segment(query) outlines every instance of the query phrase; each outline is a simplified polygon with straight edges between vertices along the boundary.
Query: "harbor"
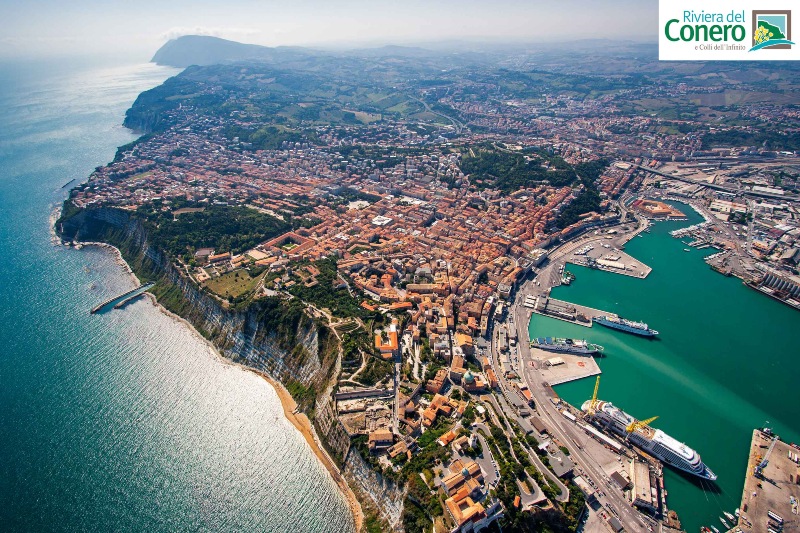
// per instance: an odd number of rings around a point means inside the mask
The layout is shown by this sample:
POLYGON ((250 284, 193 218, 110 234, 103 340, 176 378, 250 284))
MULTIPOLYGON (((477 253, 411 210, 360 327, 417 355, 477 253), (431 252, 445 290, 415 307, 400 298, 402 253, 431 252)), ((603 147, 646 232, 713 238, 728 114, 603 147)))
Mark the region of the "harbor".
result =
POLYGON ((751 532, 787 532, 800 530, 800 515, 798 509, 800 498, 800 447, 782 441, 769 430, 755 429, 753 433, 749 452, 738 522, 732 531, 751 532))
MULTIPOLYGON (((626 254, 645 260, 653 271, 643 280, 628 276, 609 276, 604 272, 570 264, 566 267, 576 278, 569 286, 559 285, 548 292, 561 311, 564 305, 645 321, 660 332, 656 341, 603 327, 584 328, 589 324, 525 310, 530 316, 529 335, 580 338, 605 346, 602 362, 603 397, 641 420, 660 416, 653 426, 696 450, 718 478, 713 482, 691 478, 668 467, 664 467, 665 505, 679 513, 682 529, 695 532, 712 524, 721 531, 727 530, 719 519, 724 511, 732 513, 740 504, 747 450, 753 427, 768 419, 784 434, 797 442, 797 431, 784 421, 796 420, 797 404, 790 377, 776 376, 770 365, 753 364, 752 355, 760 352, 759 339, 766 335, 775 342, 775 364, 788 369, 792 363, 786 358, 797 339, 792 330, 793 311, 762 297, 739 282, 711 271, 702 259, 715 250, 692 247, 692 253, 683 253, 684 243, 668 235, 671 231, 704 221, 695 211, 687 209, 687 222, 657 222, 626 244, 626 254), (732 312, 732 307, 753 309, 750 315, 732 312), (775 318, 770 323, 754 318, 768 314, 775 318)), ((594 379, 571 379, 558 384, 557 367, 536 371, 536 380, 553 381, 556 395, 577 408, 591 396, 594 379)), ((577 368, 566 367, 563 372, 577 377, 577 368)), ((586 436, 576 439, 580 446, 585 446, 586 436)), ((546 291, 545 287, 533 286, 533 292, 546 291)), ((543 353, 536 358, 548 359, 543 353)))
POLYGON ((601 310, 541 295, 537 297, 533 296, 527 296, 522 305, 529 310, 529 312, 553 318, 578 325, 591 328, 597 319, 603 317, 618 317, 615 313, 601 310))

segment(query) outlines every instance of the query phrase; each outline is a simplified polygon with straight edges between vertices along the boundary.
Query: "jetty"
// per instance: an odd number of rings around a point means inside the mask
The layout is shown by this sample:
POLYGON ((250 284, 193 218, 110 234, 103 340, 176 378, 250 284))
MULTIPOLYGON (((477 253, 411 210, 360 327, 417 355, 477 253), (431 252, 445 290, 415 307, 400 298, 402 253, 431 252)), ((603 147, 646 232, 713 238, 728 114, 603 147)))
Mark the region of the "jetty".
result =
POLYGON ((111 298, 99 304, 90 310, 90 314, 95 314, 107 306, 117 302, 114 306, 115 309, 118 309, 150 288, 154 286, 154 283, 148 283, 135 288, 125 293, 111 298))

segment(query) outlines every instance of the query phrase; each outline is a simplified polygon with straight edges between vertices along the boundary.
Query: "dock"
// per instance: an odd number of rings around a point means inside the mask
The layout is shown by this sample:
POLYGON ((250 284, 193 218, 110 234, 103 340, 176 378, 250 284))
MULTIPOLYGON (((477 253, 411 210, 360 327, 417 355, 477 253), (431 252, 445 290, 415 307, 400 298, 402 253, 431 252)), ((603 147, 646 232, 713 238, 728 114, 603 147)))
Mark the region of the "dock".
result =
MULTIPOLYGON (((596 241, 585 245, 574 251, 566 257, 565 262, 607 272, 642 279, 646 278, 652 272, 652 268, 631 256, 621 249, 608 242, 596 241)), ((646 230, 644 227, 637 235, 646 230)))
POLYGON ((592 327, 594 317, 603 316, 616 316, 615 313, 608 312, 556 299, 542 295, 537 298, 527 297, 523 305, 530 309, 534 313, 587 327, 592 327))
POLYGON ((793 531, 800 531, 800 515, 798 509, 800 498, 800 448, 781 441, 773 434, 757 429, 753 431, 738 522, 732 531, 746 532, 793 531), (758 466, 762 466, 759 473, 758 466))
POLYGON ((113 308, 118 309, 150 288, 154 286, 154 283, 149 283, 137 287, 123 294, 111 298, 96 306, 90 310, 90 314, 95 314, 107 306, 116 302, 113 308))
POLYGON ((565 383, 601 374, 597 361, 592 356, 583 356, 561 353, 557 353, 531 348, 532 364, 538 371, 544 382, 551 387, 565 383))

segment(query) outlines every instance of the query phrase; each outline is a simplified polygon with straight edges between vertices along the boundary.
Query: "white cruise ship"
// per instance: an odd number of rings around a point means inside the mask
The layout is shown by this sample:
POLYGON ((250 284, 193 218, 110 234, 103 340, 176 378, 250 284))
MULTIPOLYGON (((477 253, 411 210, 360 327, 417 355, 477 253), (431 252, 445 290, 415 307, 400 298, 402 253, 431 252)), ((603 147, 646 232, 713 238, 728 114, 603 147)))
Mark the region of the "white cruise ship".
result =
MULTIPOLYGON (((699 454, 694 450, 666 434, 662 431, 637 422, 639 421, 613 405, 609 402, 597 401, 594 407, 593 421, 601 427, 625 437, 629 442, 648 454, 657 458, 670 466, 711 481, 716 480, 717 476, 703 463, 699 454), (627 432, 629 427, 634 427, 633 431, 627 432)), ((592 400, 587 400, 581 407, 583 411, 591 414, 592 408, 592 400)))

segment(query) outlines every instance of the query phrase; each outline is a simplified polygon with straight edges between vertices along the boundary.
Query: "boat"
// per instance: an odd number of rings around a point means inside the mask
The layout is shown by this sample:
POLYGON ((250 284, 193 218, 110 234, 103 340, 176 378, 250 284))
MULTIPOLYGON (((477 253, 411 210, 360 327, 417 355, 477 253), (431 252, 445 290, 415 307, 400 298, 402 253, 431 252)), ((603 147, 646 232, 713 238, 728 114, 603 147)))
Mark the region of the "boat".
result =
POLYGON ((700 530, 701 532, 702 533, 711 533, 711 529, 707 528, 709 527, 701 526, 700 530))
POLYGON ((592 318, 594 322, 607 327, 646 337, 652 337, 658 335, 659 332, 648 327, 647 323, 631 321, 615 315, 606 315, 592 318))
POLYGON ((685 253, 686 252, 690 252, 690 249, 688 248, 684 248, 685 253))
POLYGON ((589 343, 585 340, 560 338, 545 337, 532 339, 529 347, 536 348, 548 351, 573 354, 578 355, 593 355, 598 354, 604 351, 604 347, 596 344, 589 343))
POLYGON ((667 465, 677 469, 710 481, 716 480, 717 476, 708 466, 703 463, 700 456, 696 451, 663 432, 637 420, 609 402, 587 400, 580 409, 589 414, 590 420, 603 429, 617 434, 625 438, 630 443, 648 454, 657 458, 667 465))
POLYGON ((737 521, 736 520, 735 516, 732 514, 728 512, 723 511, 723 513, 727 519, 733 522, 737 521))
POLYGON ((712 526, 714 525, 710 526, 711 530, 713 530, 714 533, 720 533, 718 529, 714 526, 712 526))
POLYGON ((726 529, 727 530, 731 529, 731 527, 728 523, 723 517, 719 517, 719 519, 726 529))
POLYGON ((736 517, 739 517, 740 515, 740 508, 737 508, 734 513, 736 517))

